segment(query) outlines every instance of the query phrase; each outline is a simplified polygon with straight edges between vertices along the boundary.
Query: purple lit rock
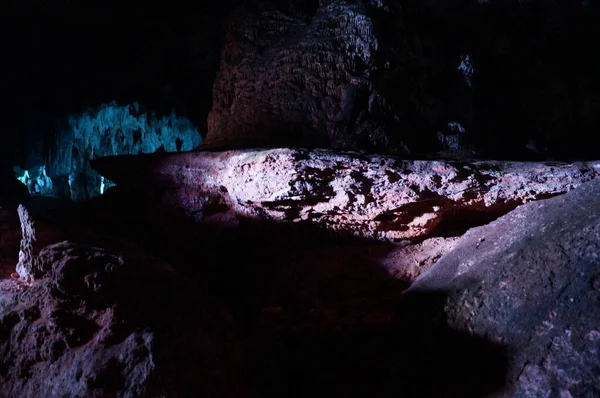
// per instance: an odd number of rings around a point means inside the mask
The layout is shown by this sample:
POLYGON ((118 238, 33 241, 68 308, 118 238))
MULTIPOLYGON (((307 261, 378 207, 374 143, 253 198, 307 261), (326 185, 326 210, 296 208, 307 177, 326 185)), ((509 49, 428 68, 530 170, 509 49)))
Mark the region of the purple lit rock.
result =
POLYGON ((104 243, 102 248, 64 241, 44 247, 36 258, 43 273, 37 273, 34 281, 25 285, 15 280, 0 279, 0 397, 43 397, 59 396, 82 397, 129 396, 172 396, 182 391, 193 391, 204 396, 236 396, 235 378, 228 376, 229 346, 232 335, 231 319, 227 312, 198 291, 193 285, 178 277, 168 265, 131 247, 104 243))
POLYGON ((93 165, 109 179, 125 186, 136 186, 158 195, 160 203, 200 222, 234 226, 244 217, 316 224, 328 229, 360 237, 389 241, 436 236, 459 235, 472 226, 484 224, 524 203, 565 193, 585 182, 598 177, 600 162, 561 163, 485 161, 403 160, 399 158, 350 152, 343 153, 327 150, 276 149, 266 150, 249 150, 202 152, 131 157, 115 157, 96 160, 93 165))
POLYGON ((438 291, 449 295, 439 309, 453 328, 490 339, 509 348, 508 386, 503 396, 551 396, 570 397, 597 396, 600 391, 600 326, 599 320, 600 284, 600 181, 593 181, 582 185, 577 189, 562 196, 525 205, 485 226, 474 228, 461 237, 453 250, 444 256, 416 281, 409 290, 409 294, 430 294, 438 291))

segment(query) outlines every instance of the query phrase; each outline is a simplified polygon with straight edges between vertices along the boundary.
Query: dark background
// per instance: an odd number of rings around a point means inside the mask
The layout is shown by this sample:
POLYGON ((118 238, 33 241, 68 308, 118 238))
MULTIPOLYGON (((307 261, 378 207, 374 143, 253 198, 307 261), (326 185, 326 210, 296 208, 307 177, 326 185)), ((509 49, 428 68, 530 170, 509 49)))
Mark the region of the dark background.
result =
MULTIPOLYGON (((212 85, 217 71, 230 13, 239 6, 251 8, 260 1, 223 0, 209 3, 178 0, 166 2, 116 1, 30 1, 6 0, 1 3, 0 15, 2 74, 0 93, 2 97, 2 129, 0 147, 4 158, 21 159, 28 150, 26 137, 32 129, 48 128, 57 118, 109 101, 125 104, 137 101, 151 110, 165 112, 175 109, 177 113, 190 118, 202 131, 206 131, 206 117, 212 102, 212 85)), ((410 26, 409 33, 435 45, 426 51, 436 53, 468 49, 474 54, 476 77, 473 87, 473 101, 476 105, 473 140, 481 147, 487 147, 493 157, 517 157, 528 138, 550 138, 549 147, 556 157, 595 158, 597 151, 593 144, 600 126, 600 82, 597 38, 600 32, 598 2, 556 1, 532 1, 522 4, 515 1, 493 1, 483 5, 473 1, 417 1, 400 2, 410 26)), ((276 6, 285 1, 270 1, 276 6)), ((439 85, 444 85, 442 72, 439 85)))

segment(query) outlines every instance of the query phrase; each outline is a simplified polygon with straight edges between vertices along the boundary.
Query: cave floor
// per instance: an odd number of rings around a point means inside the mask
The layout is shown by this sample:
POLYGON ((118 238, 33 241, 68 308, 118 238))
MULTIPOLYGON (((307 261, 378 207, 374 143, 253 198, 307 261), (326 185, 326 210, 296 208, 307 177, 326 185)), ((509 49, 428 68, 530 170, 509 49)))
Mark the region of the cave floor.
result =
MULTIPOLYGON (((467 388, 452 377, 436 377, 435 384, 430 381, 432 371, 448 366, 448 358, 439 342, 446 341, 446 333, 414 324, 414 320, 405 322, 395 315, 404 291, 413 279, 453 246, 457 238, 439 238, 415 245, 386 243, 338 237, 314 227, 251 221, 243 222, 237 230, 225 230, 172 219, 169 223, 156 224, 145 212, 144 204, 133 198, 120 198, 108 196, 83 203, 64 202, 49 198, 34 198, 29 205, 47 239, 90 241, 108 239, 128 241, 165 260, 181 275, 224 304, 234 319, 235 333, 241 338, 238 374, 245 391, 244 396, 302 396, 319 391, 335 396, 358 397, 371 396, 374 391, 383 396, 445 396, 453 388, 463 396, 478 396, 479 392, 469 380, 467 388)), ((13 271, 17 252, 3 257, 5 278, 13 271)), ((3 212, 5 229, 18 227, 18 220, 3 212)), ((18 230, 6 247, 18 251, 18 230)), ((409 309, 410 313, 420 312, 419 306, 409 309)))

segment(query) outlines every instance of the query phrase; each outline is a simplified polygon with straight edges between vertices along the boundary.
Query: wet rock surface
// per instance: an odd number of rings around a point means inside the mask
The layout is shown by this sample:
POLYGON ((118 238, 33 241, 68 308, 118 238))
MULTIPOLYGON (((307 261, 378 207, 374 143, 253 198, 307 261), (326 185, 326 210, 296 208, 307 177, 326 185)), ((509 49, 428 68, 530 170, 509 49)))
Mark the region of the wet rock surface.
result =
POLYGON ((600 263, 598 259, 600 240, 600 183, 595 181, 584 184, 574 191, 562 196, 522 206, 505 216, 485 226, 471 229, 458 242, 454 250, 444 256, 410 287, 409 295, 436 292, 447 295, 437 304, 451 327, 481 336, 507 346, 510 353, 508 379, 510 388, 505 396, 597 396, 600 392, 600 374, 598 306, 600 299, 600 263))

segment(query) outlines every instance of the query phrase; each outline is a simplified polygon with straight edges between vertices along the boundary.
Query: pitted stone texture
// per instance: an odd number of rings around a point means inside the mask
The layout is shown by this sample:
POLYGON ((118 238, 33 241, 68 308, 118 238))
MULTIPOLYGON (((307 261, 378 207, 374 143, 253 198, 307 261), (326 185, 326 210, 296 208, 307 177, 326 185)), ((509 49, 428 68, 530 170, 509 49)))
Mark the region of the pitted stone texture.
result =
POLYGON ((507 377, 512 391, 503 396, 596 396, 600 391, 600 356, 600 335, 598 321, 598 303, 600 299, 600 263, 598 259, 600 248, 600 181, 593 181, 582 185, 574 191, 559 197, 525 205, 486 226, 472 229, 459 239, 454 250, 445 255, 416 281, 408 291, 409 295, 444 291, 448 295, 440 308, 451 327, 490 339, 510 347, 510 370, 507 377))
POLYGON ((324 150, 273 149, 269 150, 250 150, 107 158, 95 161, 95 167, 108 178, 122 184, 142 186, 151 189, 161 188, 159 201, 198 221, 235 226, 240 217, 255 217, 287 222, 305 222, 318 224, 326 228, 356 236, 391 241, 441 235, 456 235, 459 230, 488 222, 523 203, 564 193, 598 176, 600 161, 570 164, 488 161, 467 162, 401 160, 397 158, 357 153, 342 153, 324 150))

